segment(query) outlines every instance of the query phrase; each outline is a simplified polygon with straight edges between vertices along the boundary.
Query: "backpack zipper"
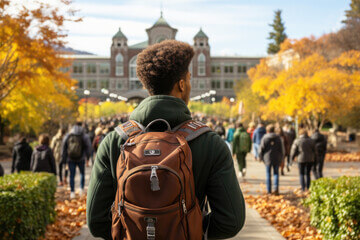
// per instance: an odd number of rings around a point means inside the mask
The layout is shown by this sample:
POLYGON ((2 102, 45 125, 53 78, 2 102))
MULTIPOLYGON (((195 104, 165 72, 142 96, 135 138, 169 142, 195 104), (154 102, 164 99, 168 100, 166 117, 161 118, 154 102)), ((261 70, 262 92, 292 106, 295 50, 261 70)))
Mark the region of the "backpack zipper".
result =
MULTIPOLYGON (((128 206, 127 204, 124 204, 124 208, 128 209, 135 212, 146 214, 155 214, 153 213, 148 213, 151 211, 141 210, 128 206)), ((156 214, 156 215, 165 214, 176 211, 180 208, 176 207, 177 208, 173 207, 175 208, 169 209, 169 210, 157 213, 156 214)), ((154 211, 156 211, 155 209, 154 211)))

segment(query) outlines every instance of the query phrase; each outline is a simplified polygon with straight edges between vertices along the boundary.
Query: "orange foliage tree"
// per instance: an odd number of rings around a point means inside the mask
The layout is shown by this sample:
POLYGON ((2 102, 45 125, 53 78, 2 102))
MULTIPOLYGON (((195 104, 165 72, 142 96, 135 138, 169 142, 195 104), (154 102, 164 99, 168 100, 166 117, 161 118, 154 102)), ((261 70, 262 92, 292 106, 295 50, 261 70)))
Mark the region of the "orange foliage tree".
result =
MULTIPOLYGON (((36 131, 40 129, 41 124, 48 120, 50 114, 57 110, 62 109, 66 110, 72 108, 73 104, 75 82, 71 79, 69 74, 61 71, 61 69, 68 67, 71 63, 63 58, 59 49, 65 45, 64 23, 67 21, 79 21, 74 16, 74 11, 70 9, 71 2, 67 0, 59 0, 57 8, 45 2, 47 1, 27 1, 21 4, 14 3, 8 0, 0 0, 0 108, 0 125, 2 125, 2 118, 10 121, 10 126, 19 126, 22 130, 27 131, 31 129, 36 131)), ((60 117, 61 113, 60 114, 53 117, 60 117)))

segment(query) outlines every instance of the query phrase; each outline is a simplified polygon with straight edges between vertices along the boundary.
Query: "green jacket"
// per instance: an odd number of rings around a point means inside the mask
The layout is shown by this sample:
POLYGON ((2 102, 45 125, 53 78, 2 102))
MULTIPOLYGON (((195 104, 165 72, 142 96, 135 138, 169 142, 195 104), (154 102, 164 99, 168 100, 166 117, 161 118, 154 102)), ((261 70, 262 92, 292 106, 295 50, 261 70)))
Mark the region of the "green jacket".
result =
MULTIPOLYGON (((208 234, 208 238, 228 238, 233 236, 240 231, 244 224, 245 218, 245 205, 242 193, 235 173, 232 156, 225 142, 215 132, 208 132, 188 143, 192 151, 193 161, 193 169, 196 195, 202 208, 206 194, 212 211, 204 220, 204 227, 209 223, 208 234)), ((97 152, 96 159, 92 170, 87 197, 87 224, 92 234, 97 237, 101 237, 105 239, 111 239, 111 218, 110 209, 115 197, 117 188, 116 175, 116 166, 120 153, 120 146, 123 142, 116 132, 110 132, 101 143, 97 152)), ((189 110, 183 101, 177 98, 170 96, 157 95, 149 97, 142 101, 136 109, 131 113, 130 119, 138 121, 145 126, 153 120, 161 118, 166 119, 172 128, 187 120, 191 119, 191 115, 189 110)))
POLYGON ((238 129, 237 129, 234 134, 233 145, 233 154, 247 153, 251 151, 251 143, 252 143, 250 135, 249 135, 243 127, 242 127, 238 129))

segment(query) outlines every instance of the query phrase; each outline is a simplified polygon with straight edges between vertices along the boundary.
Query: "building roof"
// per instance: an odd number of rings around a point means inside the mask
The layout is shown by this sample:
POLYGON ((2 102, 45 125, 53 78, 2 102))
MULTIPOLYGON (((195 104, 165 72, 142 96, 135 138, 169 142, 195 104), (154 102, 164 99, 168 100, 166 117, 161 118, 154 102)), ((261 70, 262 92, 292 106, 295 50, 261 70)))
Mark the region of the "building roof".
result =
POLYGON ((112 37, 115 38, 126 38, 126 37, 121 30, 121 28, 119 28, 118 32, 112 37))
POLYGON ((159 19, 157 20, 153 26, 153 27, 158 26, 165 26, 170 27, 170 26, 163 17, 163 14, 161 10, 161 15, 159 19))
POLYGON ((148 41, 143 41, 145 42, 142 42, 129 46, 129 48, 134 49, 143 49, 147 47, 148 45, 148 41))
POLYGON ((208 38, 208 37, 202 30, 202 28, 200 28, 199 32, 196 34, 194 38, 208 38))

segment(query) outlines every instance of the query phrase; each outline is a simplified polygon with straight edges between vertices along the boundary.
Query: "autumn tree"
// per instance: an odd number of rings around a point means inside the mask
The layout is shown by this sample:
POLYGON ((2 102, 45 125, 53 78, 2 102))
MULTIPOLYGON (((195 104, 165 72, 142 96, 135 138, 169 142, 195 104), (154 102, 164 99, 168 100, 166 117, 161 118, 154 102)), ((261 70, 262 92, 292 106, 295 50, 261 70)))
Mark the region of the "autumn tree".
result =
POLYGON ((58 49, 64 46, 66 36, 64 26, 65 22, 80 20, 74 18, 74 11, 70 9, 71 1, 65 0, 59 0, 59 7, 55 7, 45 2, 33 1, 24 2, 20 4, 12 2, 8 0, 0 0, 0 58, 2 61, 0 63, 0 125, 3 130, 3 117, 10 121, 11 126, 19 125, 22 130, 27 131, 31 128, 39 129, 40 125, 49 118, 49 103, 51 103, 54 109, 64 108, 65 109, 71 107, 72 103, 70 99, 74 94, 72 88, 76 85, 68 73, 64 73, 60 70, 68 67, 72 63, 62 57, 58 49))
MULTIPOLYGON (((325 120, 335 121, 350 112, 352 108, 360 104, 360 67, 360 51, 351 51, 345 52, 335 59, 328 59, 318 53, 308 54, 300 54, 294 50, 293 60, 289 68, 277 68, 273 67, 269 64, 269 60, 263 59, 256 68, 250 69, 248 73, 253 82, 252 88, 254 92, 264 97, 268 101, 264 109, 264 116, 270 119, 277 115, 284 116, 298 117, 309 129, 313 129, 319 126, 321 127, 325 120)), ((278 61, 282 61, 280 55, 278 61)))
POLYGON ((265 99, 258 94, 251 90, 252 81, 250 79, 246 78, 245 78, 238 81, 237 82, 234 89, 235 92, 237 97, 236 97, 238 102, 235 109, 239 109, 239 105, 242 100, 244 107, 245 111, 242 117, 242 121, 247 122, 254 121, 257 119, 261 119, 261 116, 263 111, 262 107, 266 105, 266 103, 265 99))
POLYGON ((269 43, 267 51, 268 54, 275 54, 280 50, 280 46, 283 41, 287 38, 287 36, 285 32, 285 27, 281 17, 281 10, 276 10, 275 12, 275 16, 272 24, 268 24, 274 29, 269 33, 269 35, 268 39, 272 41, 272 42, 269 43))

